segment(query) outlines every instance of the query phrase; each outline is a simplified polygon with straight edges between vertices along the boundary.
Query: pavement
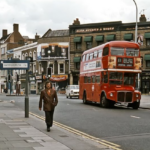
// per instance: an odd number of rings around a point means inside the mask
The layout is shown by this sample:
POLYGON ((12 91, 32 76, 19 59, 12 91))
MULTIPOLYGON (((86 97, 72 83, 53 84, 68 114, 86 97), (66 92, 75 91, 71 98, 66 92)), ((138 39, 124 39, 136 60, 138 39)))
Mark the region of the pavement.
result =
POLYGON ((1 100, 0 103, 0 150, 115 150, 113 149, 119 150, 119 146, 112 143, 107 143, 107 141, 105 141, 98 139, 94 139, 94 140, 88 135, 79 133, 77 134, 76 135, 77 131, 69 132, 74 129, 72 129, 66 130, 68 128, 62 128, 63 126, 58 123, 57 124, 59 125, 54 124, 50 132, 46 132, 46 125, 44 119, 42 119, 42 117, 29 113, 29 118, 25 118, 25 112, 21 109, 16 106, 13 101, 11 102, 1 100))
MULTIPOLYGON (((42 117, 32 113, 29 113, 29 118, 25 118, 25 112, 21 109, 16 106, 15 105, 13 101, 12 102, 0 100, 0 150, 121 150, 121 149, 118 144, 113 143, 100 139, 91 136, 71 128, 65 126, 58 123, 54 123, 53 127, 52 127, 50 132, 46 132, 46 125, 44 120, 42 117)), ((141 101, 140 108, 146 109, 150 109, 150 95, 142 95, 142 99, 141 101)))

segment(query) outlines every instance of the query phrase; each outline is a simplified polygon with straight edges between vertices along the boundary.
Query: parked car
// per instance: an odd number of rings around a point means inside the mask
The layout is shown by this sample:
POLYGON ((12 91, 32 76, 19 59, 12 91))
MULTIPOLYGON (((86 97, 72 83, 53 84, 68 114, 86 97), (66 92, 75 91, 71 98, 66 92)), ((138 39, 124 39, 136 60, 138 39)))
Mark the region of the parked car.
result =
POLYGON ((79 99, 79 85, 68 85, 66 88, 66 98, 78 97, 79 99))

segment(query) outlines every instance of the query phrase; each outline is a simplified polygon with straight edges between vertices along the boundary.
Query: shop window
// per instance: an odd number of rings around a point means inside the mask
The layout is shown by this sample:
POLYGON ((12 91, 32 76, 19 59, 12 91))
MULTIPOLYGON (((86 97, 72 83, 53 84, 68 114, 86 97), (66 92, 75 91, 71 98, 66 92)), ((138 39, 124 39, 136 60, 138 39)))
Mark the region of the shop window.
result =
POLYGON ((64 74, 65 70, 64 65, 63 63, 59 63, 59 68, 58 66, 59 71, 57 71, 61 74, 64 74))
POLYGON ((92 42, 86 42, 86 49, 88 49, 92 48, 92 42))
POLYGON ((100 41, 97 41, 97 46, 101 45, 102 44, 104 43, 100 41))
POLYGON ((75 68, 78 69, 80 69, 80 62, 76 62, 75 64, 75 68))
POLYGON ((146 60, 146 67, 150 67, 150 60, 146 60))
POLYGON ((150 46, 150 39, 146 39, 146 45, 149 46, 150 46))
POLYGON ((76 42, 76 50, 81 50, 81 42, 76 42))

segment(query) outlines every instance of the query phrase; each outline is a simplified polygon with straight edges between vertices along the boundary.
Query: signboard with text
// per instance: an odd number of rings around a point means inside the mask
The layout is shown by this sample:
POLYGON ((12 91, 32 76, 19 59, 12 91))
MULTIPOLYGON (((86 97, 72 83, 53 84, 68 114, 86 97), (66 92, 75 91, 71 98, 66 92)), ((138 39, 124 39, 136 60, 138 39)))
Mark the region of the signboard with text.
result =
POLYGON ((29 70, 29 60, 0 60, 0 69, 3 70, 29 70))

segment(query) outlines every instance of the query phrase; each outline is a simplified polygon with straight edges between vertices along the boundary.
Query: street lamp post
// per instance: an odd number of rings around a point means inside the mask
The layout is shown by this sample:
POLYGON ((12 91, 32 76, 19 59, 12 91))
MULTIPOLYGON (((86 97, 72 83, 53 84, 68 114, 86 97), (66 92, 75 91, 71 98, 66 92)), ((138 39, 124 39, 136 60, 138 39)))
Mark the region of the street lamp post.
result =
MULTIPOLYGON (((51 51, 49 49, 48 52, 48 59, 49 57, 48 65, 48 69, 50 66, 50 55, 51 51)), ((48 81, 50 78, 49 74, 48 76, 48 71, 47 69, 48 81)))
POLYGON ((138 8, 136 3, 135 0, 133 0, 135 4, 136 8, 136 20, 135 33, 135 43, 137 43, 137 32, 138 26, 137 25, 138 13, 138 8))

